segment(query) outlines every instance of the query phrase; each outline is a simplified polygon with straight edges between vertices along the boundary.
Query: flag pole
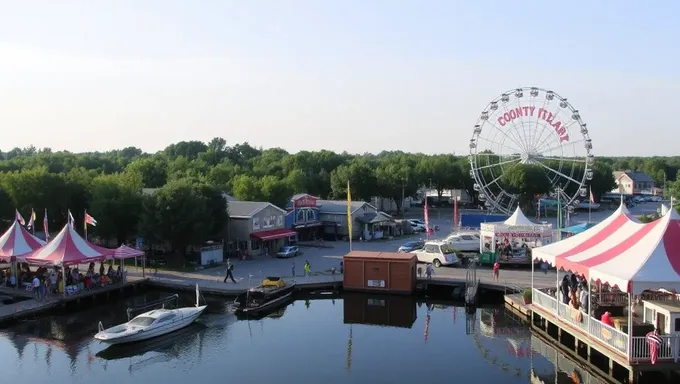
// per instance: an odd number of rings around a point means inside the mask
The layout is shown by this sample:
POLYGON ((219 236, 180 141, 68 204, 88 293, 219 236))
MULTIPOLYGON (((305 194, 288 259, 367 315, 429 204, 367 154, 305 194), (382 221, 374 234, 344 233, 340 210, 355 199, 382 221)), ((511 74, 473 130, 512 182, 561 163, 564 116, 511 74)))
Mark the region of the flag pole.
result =
POLYGON ((589 210, 588 223, 591 223, 592 205, 593 203, 594 205, 594 199, 592 193, 592 188, 593 187, 589 186, 589 210))
POLYGON ((353 232, 351 203, 351 199, 350 182, 348 178, 347 185, 347 221, 349 240, 349 251, 352 252, 352 238, 353 232))
POLYGON ((84 233, 85 241, 88 241, 87 228, 87 212, 85 209, 84 214, 84 218, 83 216, 84 224, 84 233))
POLYGON ((31 221, 32 223, 31 228, 33 236, 35 236, 35 228, 36 224, 34 219, 36 216, 34 211, 32 207, 31 217, 31 221))

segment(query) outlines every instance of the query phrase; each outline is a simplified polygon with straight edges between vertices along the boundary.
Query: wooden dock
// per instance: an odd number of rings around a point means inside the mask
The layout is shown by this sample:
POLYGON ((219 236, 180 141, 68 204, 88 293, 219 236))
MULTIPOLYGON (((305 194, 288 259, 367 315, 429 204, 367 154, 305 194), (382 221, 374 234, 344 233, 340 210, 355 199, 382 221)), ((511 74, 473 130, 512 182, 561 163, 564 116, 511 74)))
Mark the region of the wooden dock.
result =
POLYGON ((146 279, 119 284, 112 284, 107 286, 84 291, 71 295, 52 295, 42 300, 36 300, 32 294, 20 289, 17 290, 5 288, 1 291, 2 295, 15 297, 18 301, 11 304, 0 305, 0 324, 10 321, 31 316, 35 316, 56 308, 65 306, 70 303, 79 303, 83 300, 92 300, 96 302, 103 296, 108 298, 112 293, 121 292, 131 289, 135 289, 146 282, 146 279))
POLYGON ((531 315, 531 311, 530 306, 524 303, 524 298, 521 294, 517 293, 507 294, 504 297, 506 308, 510 309, 514 313, 527 320, 529 320, 531 315))

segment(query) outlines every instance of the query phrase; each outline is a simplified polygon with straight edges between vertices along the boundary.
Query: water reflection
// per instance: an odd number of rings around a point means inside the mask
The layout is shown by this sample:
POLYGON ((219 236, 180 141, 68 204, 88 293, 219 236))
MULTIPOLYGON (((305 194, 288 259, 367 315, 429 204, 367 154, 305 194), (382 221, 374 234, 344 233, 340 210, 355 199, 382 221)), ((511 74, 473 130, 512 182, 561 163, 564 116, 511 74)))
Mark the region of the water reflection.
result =
MULTIPOLYGON (((409 382, 448 383, 453 377, 466 382, 526 383, 531 382, 560 383, 577 379, 584 383, 599 383, 584 367, 575 364, 550 345, 534 337, 523 322, 502 308, 483 308, 468 314, 464 309, 433 302, 417 302, 411 297, 352 294, 297 301, 260 319, 239 320, 233 315, 230 300, 209 299, 207 310, 198 323, 168 336, 136 344, 108 347, 92 339, 100 319, 108 326, 126 320, 125 308, 166 295, 156 293, 82 311, 16 324, 0 336, 0 361, 16 368, 5 372, 4 380, 26 384, 43 383, 47 374, 54 383, 84 383, 96 380, 98 384, 151 381, 167 384, 183 384, 187 381, 226 379, 240 383, 257 383, 295 377, 295 383, 384 383, 409 382)), ((190 304, 194 299, 189 296, 179 305, 190 304)))

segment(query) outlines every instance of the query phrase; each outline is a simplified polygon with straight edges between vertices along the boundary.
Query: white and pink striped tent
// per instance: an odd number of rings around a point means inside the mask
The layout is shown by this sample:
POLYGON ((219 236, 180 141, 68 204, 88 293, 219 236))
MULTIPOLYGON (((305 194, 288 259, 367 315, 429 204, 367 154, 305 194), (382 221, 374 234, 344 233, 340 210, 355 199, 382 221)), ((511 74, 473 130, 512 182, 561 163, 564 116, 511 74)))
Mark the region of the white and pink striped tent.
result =
POLYGON ((113 257, 116 259, 123 259, 139 257, 144 256, 144 252, 143 251, 132 248, 122 244, 119 248, 116 248, 113 257))
POLYGON ((534 259, 547 262, 558 268, 584 275, 587 279, 616 286, 623 291, 638 294, 647 289, 657 289, 661 288, 680 291, 680 216, 674 209, 670 209, 665 215, 651 223, 642 223, 631 215, 623 204, 610 217, 586 231, 558 242, 539 248, 534 248, 532 254, 534 259))
POLYGON ((0 263, 8 263, 17 260, 20 262, 25 262, 23 256, 45 245, 45 242, 37 238, 31 234, 20 224, 16 220, 0 238, 0 263))
POLYGON ((31 253, 24 256, 28 263, 40 265, 44 264, 69 266, 100 261, 113 258, 115 250, 97 246, 88 242, 79 235, 68 223, 49 243, 31 253))

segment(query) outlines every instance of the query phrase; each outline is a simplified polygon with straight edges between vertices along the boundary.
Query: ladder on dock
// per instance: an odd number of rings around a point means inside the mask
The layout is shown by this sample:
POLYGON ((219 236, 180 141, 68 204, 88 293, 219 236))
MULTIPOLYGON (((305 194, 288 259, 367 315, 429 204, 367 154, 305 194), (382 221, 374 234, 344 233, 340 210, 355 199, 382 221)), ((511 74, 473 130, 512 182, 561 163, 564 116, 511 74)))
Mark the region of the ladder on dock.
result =
POLYGON ((477 300, 479 281, 477 278, 476 273, 477 263, 473 262, 469 262, 467 266, 466 274, 465 297, 465 302, 466 306, 476 306, 477 300))

